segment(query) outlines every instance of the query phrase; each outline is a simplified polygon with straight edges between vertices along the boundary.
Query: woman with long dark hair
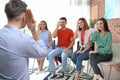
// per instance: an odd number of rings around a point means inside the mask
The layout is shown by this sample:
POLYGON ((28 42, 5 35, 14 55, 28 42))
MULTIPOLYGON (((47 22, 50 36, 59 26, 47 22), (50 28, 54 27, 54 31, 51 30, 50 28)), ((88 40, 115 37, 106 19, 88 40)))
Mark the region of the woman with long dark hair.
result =
POLYGON ((112 42, 112 36, 110 31, 108 27, 108 25, 106 19, 102 18, 99 18, 96 23, 96 27, 97 31, 95 31, 95 32, 91 34, 90 39, 91 41, 96 43, 97 47, 96 50, 92 51, 90 51, 90 65, 92 66, 94 73, 94 79, 92 80, 102 80, 100 79, 104 80, 104 78, 97 64, 101 62, 106 62, 111 60, 112 58, 112 48, 111 50, 112 42))

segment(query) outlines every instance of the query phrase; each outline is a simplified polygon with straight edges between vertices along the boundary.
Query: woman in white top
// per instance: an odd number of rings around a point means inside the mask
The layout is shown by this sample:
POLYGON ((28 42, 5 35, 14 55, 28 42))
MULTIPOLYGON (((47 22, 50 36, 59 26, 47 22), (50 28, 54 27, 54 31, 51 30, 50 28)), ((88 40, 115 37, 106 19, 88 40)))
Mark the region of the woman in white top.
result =
POLYGON ((75 32, 74 39, 79 38, 79 46, 75 52, 74 53, 71 59, 72 59, 73 63, 76 64, 76 70, 75 79, 73 80, 78 80, 81 70, 82 66, 82 61, 85 60, 89 59, 89 55, 90 47, 87 47, 87 45, 89 41, 89 37, 91 33, 91 30, 90 30, 86 20, 83 18, 79 18, 77 23, 77 27, 75 32))

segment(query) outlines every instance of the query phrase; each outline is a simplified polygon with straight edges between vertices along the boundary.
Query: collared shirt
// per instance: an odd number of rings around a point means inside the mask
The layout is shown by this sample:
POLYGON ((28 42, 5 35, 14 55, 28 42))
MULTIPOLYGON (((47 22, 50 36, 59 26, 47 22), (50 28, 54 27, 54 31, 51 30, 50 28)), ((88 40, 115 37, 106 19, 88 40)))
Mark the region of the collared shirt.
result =
POLYGON ((109 32, 105 32, 105 33, 102 37, 98 31, 96 31, 92 33, 90 37, 90 40, 96 42, 97 46, 97 52, 100 54, 112 54, 112 34, 109 32))
POLYGON ((44 43, 42 40, 35 41, 34 39, 27 35, 19 31, 19 29, 14 26, 10 25, 6 25, 3 29, 0 29, 0 80, 29 80, 29 71, 28 73, 29 58, 41 58, 46 57, 46 56, 48 52, 44 43))

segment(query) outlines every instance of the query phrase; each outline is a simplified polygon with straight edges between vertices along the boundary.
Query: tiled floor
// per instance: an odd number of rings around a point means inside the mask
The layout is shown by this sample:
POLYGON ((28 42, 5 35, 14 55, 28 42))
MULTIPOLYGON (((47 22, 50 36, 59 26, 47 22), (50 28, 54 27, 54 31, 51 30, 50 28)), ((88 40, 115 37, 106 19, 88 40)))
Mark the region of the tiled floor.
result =
MULTIPOLYGON (((29 69, 30 67, 30 69, 34 68, 32 69, 36 71, 32 71, 34 72, 30 74, 30 80, 45 80, 43 79, 47 76, 50 76, 50 72, 44 71, 46 72, 43 71, 38 73, 37 66, 37 61, 34 59, 30 59, 29 69), (34 66, 33 64, 34 62, 34 66)), ((120 80, 120 73, 119 73, 116 71, 112 69, 111 73, 110 80, 120 80)), ((103 68, 105 76, 105 80, 107 80, 108 76, 109 68, 111 67, 107 66, 103 66, 103 68)), ((68 78, 60 79, 59 80, 73 80, 74 76, 74 72, 70 75, 68 76, 70 76, 69 79, 68 78)), ((48 61, 46 60, 45 59, 44 68, 47 66, 48 66, 48 61)), ((91 69, 90 76, 93 76, 93 72, 91 69)), ((83 69, 83 73, 84 71, 85 73, 87 68, 86 67, 83 69)), ((86 66, 87 63, 86 62, 86 61, 82 64, 86 66)), ((82 80, 89 80, 87 79, 79 79, 82 80)), ((73 64, 72 65, 73 67, 73 64)), ((56 67, 57 67, 57 66, 56 65, 56 67)), ((49 79, 48 78, 48 80, 49 80, 49 79)))

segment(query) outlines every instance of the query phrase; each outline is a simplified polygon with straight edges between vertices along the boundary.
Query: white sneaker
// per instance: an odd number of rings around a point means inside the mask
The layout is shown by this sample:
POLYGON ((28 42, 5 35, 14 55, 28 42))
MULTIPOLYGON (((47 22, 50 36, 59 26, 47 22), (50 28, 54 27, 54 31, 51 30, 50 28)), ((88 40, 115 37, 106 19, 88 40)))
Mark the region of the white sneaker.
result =
POLYGON ((106 80, 104 79, 99 75, 96 75, 95 73, 93 80, 106 80))
POLYGON ((101 77, 99 79, 100 80, 106 80, 101 77))
POLYGON ((36 72, 36 74, 41 74, 45 72, 42 70, 40 72, 39 68, 36 72))
POLYGON ((99 80, 100 76, 101 75, 94 74, 94 76, 93 80, 99 80))

